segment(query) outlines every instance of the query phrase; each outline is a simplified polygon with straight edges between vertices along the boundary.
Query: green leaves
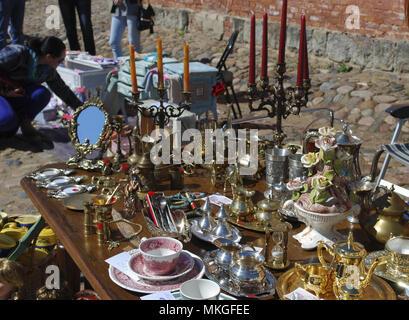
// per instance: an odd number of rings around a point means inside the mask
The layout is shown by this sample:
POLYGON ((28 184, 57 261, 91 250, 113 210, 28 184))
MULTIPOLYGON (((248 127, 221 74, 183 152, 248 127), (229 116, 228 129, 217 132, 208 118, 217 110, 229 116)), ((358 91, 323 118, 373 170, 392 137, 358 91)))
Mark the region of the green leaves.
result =
POLYGON ((342 161, 339 159, 335 159, 333 165, 334 169, 337 174, 337 175, 341 175, 342 173, 342 161))
POLYGON ((330 181, 332 182, 334 178, 335 174, 335 171, 333 170, 328 170, 324 172, 323 175, 325 177, 330 181))
POLYGON ((302 188, 301 193, 307 193, 309 188, 308 184, 303 184, 303 190, 302 188))
POLYGON ((293 192, 292 196, 292 200, 295 201, 299 199, 301 195, 301 193, 297 191, 296 191, 294 192, 293 192))
POLYGON ((323 148, 322 150, 321 148, 319 154, 321 159, 323 160, 324 164, 328 164, 330 163, 336 159, 336 156, 335 149, 332 149, 328 151, 324 152, 323 148))
POLYGON ((323 191, 319 192, 317 189, 313 189, 310 194, 310 199, 312 203, 321 203, 325 202, 328 198, 329 197, 329 193, 327 191, 323 191))

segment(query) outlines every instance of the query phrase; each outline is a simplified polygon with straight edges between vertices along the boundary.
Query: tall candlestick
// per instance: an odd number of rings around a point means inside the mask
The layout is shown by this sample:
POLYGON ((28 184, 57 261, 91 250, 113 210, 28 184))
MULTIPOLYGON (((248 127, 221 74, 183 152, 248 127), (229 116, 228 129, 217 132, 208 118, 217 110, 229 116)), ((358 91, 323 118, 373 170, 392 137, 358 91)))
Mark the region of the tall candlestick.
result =
POLYGON ((138 92, 137 83, 136 71, 135 66, 135 54, 134 45, 130 45, 129 51, 130 55, 130 69, 132 85, 132 92, 134 93, 138 92))
POLYGON ((302 80, 303 80, 304 64, 305 55, 304 52, 305 45, 304 41, 305 35, 305 18, 304 13, 301 17, 301 28, 300 32, 299 49, 298 63, 297 74, 297 81, 296 85, 297 87, 301 87, 303 83, 302 80))
POLYGON ((268 33, 267 28, 268 22, 267 24, 268 18, 268 16, 266 12, 263 17, 263 30, 262 49, 262 58, 261 75, 261 79, 266 78, 267 74, 267 59, 268 55, 267 51, 268 43, 268 33))
POLYGON ((249 83, 254 85, 255 81, 255 15, 253 14, 251 18, 251 24, 250 43, 250 51, 249 70, 249 83))
POLYGON ((189 46, 190 45, 186 44, 184 46, 184 92, 189 92, 190 90, 190 85, 189 66, 189 46))
POLYGON ((157 41, 157 61, 158 79, 158 87, 159 89, 163 89, 164 87, 163 68, 162 51, 162 42, 161 38, 158 38, 157 41))
POLYGON ((304 52, 304 65, 303 76, 303 80, 309 80, 309 67, 308 56, 307 37, 306 32, 306 28, 305 23, 306 25, 306 20, 304 17, 303 21, 304 25, 304 44, 303 48, 304 52))
POLYGON ((286 39, 287 19, 287 0, 283 0, 282 10, 281 19, 281 26, 280 35, 279 50, 278 63, 280 64, 285 63, 285 55, 286 39))

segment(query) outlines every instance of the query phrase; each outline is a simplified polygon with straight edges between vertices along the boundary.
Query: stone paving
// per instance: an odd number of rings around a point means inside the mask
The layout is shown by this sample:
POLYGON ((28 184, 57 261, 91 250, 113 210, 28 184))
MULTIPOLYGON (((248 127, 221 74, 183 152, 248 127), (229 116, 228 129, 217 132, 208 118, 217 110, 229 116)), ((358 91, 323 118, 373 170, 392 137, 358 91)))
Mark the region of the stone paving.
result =
MULTIPOLYGON (((368 174, 373 155, 379 145, 389 142, 397 121, 384 111, 393 104, 409 102, 409 75, 364 69, 351 64, 337 64, 325 58, 321 58, 310 55, 310 73, 312 85, 308 108, 317 108, 326 107, 334 110, 336 118, 345 120, 351 127, 355 135, 364 140, 361 151, 361 166, 364 174, 368 174)), ((3 181, 0 185, 0 208, 11 215, 35 213, 36 209, 20 187, 19 182, 21 178, 44 164, 59 161, 58 154, 52 149, 41 151, 23 141, 19 137, 0 142, 0 173, 3 181)), ((180 32, 156 25, 154 35, 144 31, 141 36, 144 53, 155 51, 155 39, 159 37, 163 38, 163 48, 170 56, 183 60, 183 43, 189 43, 191 60, 206 61, 215 66, 219 60, 229 39, 220 39, 220 35, 204 33, 199 30, 192 30, 188 32, 180 32)), ((234 76, 233 85, 238 95, 243 116, 247 118, 250 114, 247 103, 248 57, 249 53, 248 44, 237 42, 232 53, 227 60, 227 66, 234 76)), ((25 31, 27 35, 34 36, 56 35, 65 40, 65 29, 61 22, 60 30, 49 30, 43 26, 46 19, 45 7, 52 4, 56 5, 58 0, 29 0, 26 5, 25 31)), ((110 17, 108 6, 93 6, 93 22, 97 53, 106 57, 113 57, 109 45, 109 35, 110 17)), ((318 114, 313 115, 291 116, 283 122, 283 128, 290 140, 299 141, 302 131, 318 114)), ((409 169, 392 160, 385 179, 402 186, 409 187, 409 169)), ((286 86, 295 85, 297 52, 287 52, 287 63, 286 86)), ((221 97, 218 102, 218 113, 221 120, 226 119, 229 108, 221 97)), ((277 50, 269 50, 269 76, 272 77, 277 54, 277 50)), ((400 141, 407 141, 409 137, 409 123, 404 126, 400 141)), ((124 53, 128 45, 126 32, 123 39, 124 53)), ((274 123, 276 119, 266 119, 263 123, 269 124, 274 123)), ((256 66, 260 65, 261 57, 258 53, 256 66)), ((314 125, 327 123, 325 119, 314 125)), ((260 113, 250 115, 264 115, 260 113)))

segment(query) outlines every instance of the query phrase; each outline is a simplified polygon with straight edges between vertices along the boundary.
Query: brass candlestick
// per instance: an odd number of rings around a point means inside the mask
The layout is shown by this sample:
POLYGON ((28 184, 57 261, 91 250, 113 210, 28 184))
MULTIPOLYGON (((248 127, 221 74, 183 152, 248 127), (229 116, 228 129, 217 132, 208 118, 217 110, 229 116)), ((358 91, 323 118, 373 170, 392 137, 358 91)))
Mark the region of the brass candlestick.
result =
POLYGON ((286 136, 282 129, 282 119, 286 119, 290 114, 297 115, 300 113, 301 108, 306 107, 308 100, 308 95, 310 87, 311 87, 309 79, 304 80, 302 86, 284 88, 284 75, 286 71, 286 67, 285 63, 277 64, 276 73, 276 81, 274 85, 269 83, 269 77, 261 78, 258 84, 252 83, 248 83, 249 103, 249 108, 251 112, 266 111, 268 116, 272 118, 276 117, 276 131, 273 137, 273 142, 274 146, 280 148, 286 136), (254 103, 260 99, 260 102, 258 106, 254 108, 254 103))
POLYGON ((113 122, 112 126, 113 130, 117 133, 116 141, 117 147, 116 153, 113 158, 112 161, 112 165, 115 171, 116 170, 120 170, 121 168, 121 163, 125 161, 125 157, 122 153, 121 144, 121 134, 123 127, 123 116, 121 115, 117 115, 113 117, 113 122))

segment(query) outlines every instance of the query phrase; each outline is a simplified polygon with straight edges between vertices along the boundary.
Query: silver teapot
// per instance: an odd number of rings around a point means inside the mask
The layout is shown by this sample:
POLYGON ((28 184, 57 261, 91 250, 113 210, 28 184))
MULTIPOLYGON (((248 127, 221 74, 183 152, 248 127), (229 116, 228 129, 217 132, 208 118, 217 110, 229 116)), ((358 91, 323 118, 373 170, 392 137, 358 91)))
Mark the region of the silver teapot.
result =
POLYGON ((231 278, 236 284, 240 286, 245 285, 260 284, 264 279, 266 275, 265 269, 263 268, 263 264, 265 260, 263 255, 259 252, 246 250, 238 252, 233 256, 232 266, 230 272, 231 278))

